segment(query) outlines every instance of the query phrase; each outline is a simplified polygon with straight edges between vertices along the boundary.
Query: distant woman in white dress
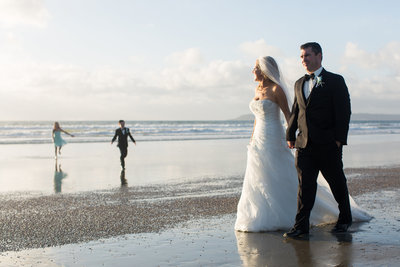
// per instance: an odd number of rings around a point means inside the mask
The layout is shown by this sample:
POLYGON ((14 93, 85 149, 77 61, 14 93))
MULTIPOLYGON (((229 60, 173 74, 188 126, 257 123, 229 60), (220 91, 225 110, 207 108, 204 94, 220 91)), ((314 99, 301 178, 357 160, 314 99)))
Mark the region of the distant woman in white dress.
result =
POLYGON ((57 151, 60 156, 61 152, 61 149, 63 145, 67 144, 67 143, 61 136, 61 132, 62 132, 71 136, 72 137, 74 137, 75 136, 71 134, 61 128, 58 122, 55 122, 53 128, 52 132, 52 136, 55 148, 55 156, 57 159, 57 151))
MULTIPOLYGON (((237 209, 237 217, 234 230, 248 232, 258 232, 265 231, 286 230, 292 227, 297 209, 298 178, 293 155, 287 146, 284 130, 280 115, 282 111, 287 123, 290 113, 288 100, 289 96, 283 83, 277 63, 272 57, 262 57, 257 60, 253 71, 257 85, 254 98, 249 105, 255 116, 254 127, 247 154, 247 163, 242 192, 237 209)), ((337 203, 334 198, 327 183, 324 179, 318 178, 318 189, 315 204, 311 214, 311 224, 333 223, 337 221, 338 210, 337 203)), ((350 197, 352 212, 354 221, 367 221, 372 218, 357 206, 354 200, 350 197)))

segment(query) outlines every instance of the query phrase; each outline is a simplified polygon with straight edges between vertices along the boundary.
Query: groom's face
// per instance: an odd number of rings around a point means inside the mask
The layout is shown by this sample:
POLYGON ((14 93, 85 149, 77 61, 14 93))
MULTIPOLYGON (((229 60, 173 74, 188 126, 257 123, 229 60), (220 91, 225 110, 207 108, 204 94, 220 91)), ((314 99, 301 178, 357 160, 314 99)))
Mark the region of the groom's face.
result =
POLYGON ((321 53, 316 54, 313 52, 311 47, 309 47, 305 49, 301 49, 301 56, 302 63, 308 73, 311 73, 315 71, 319 68, 321 67, 322 55, 321 53))

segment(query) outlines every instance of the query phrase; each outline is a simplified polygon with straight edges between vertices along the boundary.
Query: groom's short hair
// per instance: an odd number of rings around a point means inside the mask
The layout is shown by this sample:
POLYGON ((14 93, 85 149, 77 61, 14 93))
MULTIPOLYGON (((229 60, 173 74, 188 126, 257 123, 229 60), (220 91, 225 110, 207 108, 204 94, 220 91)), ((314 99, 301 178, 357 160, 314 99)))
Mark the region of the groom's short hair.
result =
POLYGON ((309 42, 307 43, 306 43, 300 46, 300 49, 304 49, 311 48, 313 52, 317 55, 319 53, 321 53, 321 57, 322 55, 322 49, 320 45, 316 42, 309 42))

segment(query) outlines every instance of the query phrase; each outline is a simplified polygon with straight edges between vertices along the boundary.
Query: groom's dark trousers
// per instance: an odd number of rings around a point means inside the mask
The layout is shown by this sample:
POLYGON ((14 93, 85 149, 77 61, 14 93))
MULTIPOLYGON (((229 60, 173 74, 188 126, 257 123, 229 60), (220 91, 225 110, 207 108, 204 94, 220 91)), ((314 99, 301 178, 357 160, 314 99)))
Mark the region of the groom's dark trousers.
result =
POLYGON ((333 195, 338 204, 339 212, 338 224, 346 224, 351 223, 352 219, 346 178, 343 171, 342 154, 342 146, 338 147, 335 141, 339 141, 342 145, 346 145, 351 112, 349 93, 346 85, 342 76, 328 72, 324 68, 320 75, 322 81, 318 86, 314 86, 308 99, 306 99, 303 92, 304 77, 300 78, 295 84, 295 97, 291 115, 286 134, 287 141, 295 141, 296 153, 296 165, 299 181, 297 214, 294 228, 308 232, 310 214, 314 204, 317 188, 317 178, 320 170, 329 185, 333 195))
POLYGON ((314 204, 317 187, 317 179, 319 171, 320 171, 328 183, 335 199, 337 201, 340 213, 337 223, 344 224, 350 223, 352 219, 349 201, 348 190, 345 176, 343 171, 342 156, 342 147, 339 148, 335 142, 328 144, 316 144, 310 143, 303 149, 298 149, 296 152, 296 166, 299 178, 298 204, 296 218, 296 222, 294 228, 308 231, 309 227, 309 217, 314 204))

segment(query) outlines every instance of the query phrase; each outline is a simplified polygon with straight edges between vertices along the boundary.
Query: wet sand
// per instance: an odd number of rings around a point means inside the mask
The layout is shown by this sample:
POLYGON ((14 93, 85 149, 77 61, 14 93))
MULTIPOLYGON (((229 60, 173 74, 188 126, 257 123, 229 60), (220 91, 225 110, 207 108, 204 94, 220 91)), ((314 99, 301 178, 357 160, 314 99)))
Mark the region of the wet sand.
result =
POLYGON ((282 232, 262 233, 255 234, 235 233, 233 229, 236 207, 240 193, 241 183, 239 179, 229 179, 215 184, 211 180, 160 186, 126 187, 122 185, 120 189, 60 195, 3 194, 1 201, 2 208, 0 217, 2 234, 0 242, 1 253, 0 263, 31 264, 35 261, 53 260, 49 266, 97 266, 101 264, 109 266, 118 261, 120 266, 128 266, 132 263, 142 262, 146 266, 236 266, 329 266, 343 264, 339 266, 374 266, 378 265, 393 266, 400 261, 400 209, 397 203, 400 199, 399 171, 400 167, 386 167, 384 168, 362 168, 345 170, 349 177, 349 190, 359 205, 367 210, 375 217, 371 222, 354 224, 348 234, 333 235, 328 232, 332 226, 313 227, 308 240, 286 240, 282 238, 282 232))
POLYGON ((281 232, 251 234, 237 233, 233 230, 236 208, 240 194, 246 160, 246 140, 232 140, 143 143, 129 149, 126 172, 121 172, 118 162, 118 150, 108 144, 68 144, 63 150, 63 154, 57 162, 51 157, 52 149, 47 145, 14 145, 1 147, 0 162, 0 266, 265 266, 397 266, 400 261, 400 194, 399 163, 396 157, 400 147, 399 136, 380 138, 373 136, 354 139, 351 148, 346 148, 344 157, 350 192, 358 204, 375 217, 371 222, 354 224, 348 234, 334 236, 329 233, 331 225, 312 228, 309 240, 284 240, 281 232))

